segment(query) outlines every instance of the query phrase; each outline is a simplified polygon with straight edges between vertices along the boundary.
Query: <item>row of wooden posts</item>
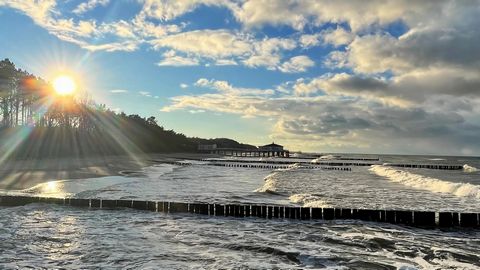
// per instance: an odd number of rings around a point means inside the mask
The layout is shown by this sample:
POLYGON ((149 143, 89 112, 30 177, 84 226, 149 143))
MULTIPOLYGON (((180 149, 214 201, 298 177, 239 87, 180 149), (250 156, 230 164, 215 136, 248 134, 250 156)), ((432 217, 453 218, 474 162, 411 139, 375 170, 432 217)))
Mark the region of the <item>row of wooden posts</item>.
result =
POLYGON ((56 198, 21 196, 5 196, 0 196, 0 206, 20 206, 32 203, 45 203, 97 209, 107 209, 128 208, 167 213, 188 213, 221 217, 254 218, 277 219, 306 220, 358 220, 376 222, 382 222, 428 228, 441 227, 459 227, 480 228, 480 214, 474 213, 440 212, 393 210, 379 210, 335 208, 318 208, 287 206, 242 204, 219 204, 153 201, 133 200, 115 200, 68 198, 56 198))
MULTIPOLYGON (((229 167, 252 168, 273 169, 286 169, 291 168, 291 165, 287 165, 265 164, 251 164, 231 163, 209 163, 205 164, 201 164, 204 165, 212 166, 229 167)), ((301 168, 306 169, 319 169, 326 170, 347 171, 351 171, 353 170, 349 167, 330 167, 310 165, 302 165, 301 168)), ((177 165, 186 166, 190 165, 194 165, 195 164, 184 162, 173 162, 170 164, 177 165)))
MULTIPOLYGON (((292 165, 296 163, 301 165, 332 166, 364 166, 381 165, 383 164, 378 163, 366 162, 353 162, 331 161, 321 161, 317 163, 305 162, 295 162, 283 160, 246 160, 224 159, 205 159, 202 161, 206 161, 214 163, 246 163, 244 164, 253 163, 257 163, 280 164, 288 164, 292 165)), ((385 163, 384 165, 393 167, 414 168, 434 169, 441 170, 462 170, 464 166, 460 165, 453 165, 431 164, 403 164, 385 163)))

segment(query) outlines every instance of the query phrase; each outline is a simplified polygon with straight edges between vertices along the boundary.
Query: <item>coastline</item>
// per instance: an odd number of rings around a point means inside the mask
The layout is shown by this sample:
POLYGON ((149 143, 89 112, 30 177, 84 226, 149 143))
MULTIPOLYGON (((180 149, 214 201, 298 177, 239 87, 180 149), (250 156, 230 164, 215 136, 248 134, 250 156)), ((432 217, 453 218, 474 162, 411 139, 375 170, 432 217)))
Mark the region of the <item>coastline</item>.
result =
POLYGON ((56 180, 68 180, 92 178, 119 175, 121 171, 137 171, 156 163, 169 162, 186 159, 200 159, 210 157, 218 157, 218 155, 214 155, 194 153, 169 153, 167 154, 140 154, 133 156, 121 155, 84 157, 82 158, 74 157, 34 160, 11 160, 3 162, 0 168, 0 189, 7 190, 21 190, 26 189, 41 183, 56 180))

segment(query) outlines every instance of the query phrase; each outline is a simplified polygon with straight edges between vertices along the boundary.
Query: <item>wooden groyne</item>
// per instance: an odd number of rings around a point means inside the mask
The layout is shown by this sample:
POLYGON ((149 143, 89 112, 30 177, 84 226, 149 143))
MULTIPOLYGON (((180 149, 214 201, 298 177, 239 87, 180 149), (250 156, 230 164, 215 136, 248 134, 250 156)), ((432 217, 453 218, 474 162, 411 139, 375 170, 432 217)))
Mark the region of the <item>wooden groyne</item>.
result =
POLYGON ((464 165, 429 164, 408 164, 386 163, 382 164, 378 162, 356 162, 334 161, 321 161, 316 163, 308 162, 296 162, 281 160, 234 160, 224 159, 226 160, 218 159, 206 159, 201 161, 211 162, 211 164, 232 163, 237 163, 246 164, 250 163, 273 164, 280 164, 291 165, 295 164, 317 166, 336 166, 340 167, 349 166, 363 166, 382 165, 394 167, 413 168, 433 169, 440 170, 462 170, 464 165))
MULTIPOLYGON (((265 164, 251 164, 231 163, 208 163, 204 164, 199 165, 210 166, 227 167, 246 168, 250 168, 271 169, 286 169, 293 168, 292 165, 265 164)), ((306 169, 320 169, 325 170, 346 171, 352 171, 352 168, 348 167, 328 167, 316 165, 307 164, 305 165, 301 165, 297 168, 306 169)), ((170 162, 169 164, 184 166, 194 165, 198 165, 200 164, 195 164, 184 162, 170 162)))
POLYGON ((453 165, 433 164, 390 164, 388 163, 383 165, 388 166, 396 167, 411 168, 423 168, 428 169, 447 170, 462 170, 464 166, 460 165, 453 165))
POLYGON ((2 195, 0 199, 0 206, 20 206, 32 203, 45 203, 93 209, 114 209, 129 208, 154 212, 171 213, 188 213, 220 217, 253 218, 302 220, 358 220, 374 222, 379 222, 429 228, 441 227, 442 228, 457 227, 480 228, 480 217, 478 213, 441 212, 419 211, 393 210, 334 208, 318 208, 272 205, 234 204, 220 204, 198 203, 175 202, 132 200, 113 200, 70 198, 55 198, 20 196, 10 196, 2 195))

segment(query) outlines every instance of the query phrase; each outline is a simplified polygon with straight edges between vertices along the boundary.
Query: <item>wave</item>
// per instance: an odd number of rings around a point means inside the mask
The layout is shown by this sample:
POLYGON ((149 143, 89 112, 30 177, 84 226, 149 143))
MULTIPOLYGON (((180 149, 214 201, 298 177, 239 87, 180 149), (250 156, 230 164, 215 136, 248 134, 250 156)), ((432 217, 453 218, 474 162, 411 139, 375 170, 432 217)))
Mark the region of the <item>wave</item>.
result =
POLYGON ((472 197, 480 199, 480 186, 467 183, 455 183, 442 180, 435 178, 420 175, 380 165, 373 165, 369 170, 380 176, 384 177, 390 180, 390 181, 400 183, 406 186, 438 193, 449 193, 461 197, 472 197))
POLYGON ((304 166, 303 166, 299 163, 289 164, 286 168, 278 168, 273 171, 288 171, 304 168, 304 166))
POLYGON ((332 206, 330 205, 319 196, 312 194, 304 193, 302 194, 294 194, 289 197, 289 200, 294 203, 298 204, 302 204, 303 207, 310 207, 327 208, 332 206))
POLYGON ((333 160, 337 158, 336 156, 332 155, 325 155, 321 156, 315 159, 311 160, 311 163, 319 163, 321 161, 329 160, 333 160))
POLYGON ((478 169, 474 167, 467 164, 466 164, 464 165, 463 166, 463 171, 466 172, 477 172, 478 170, 478 169))
POLYGON ((434 161, 443 161, 446 159, 440 158, 432 158, 427 160, 434 161))
POLYGON ((277 194, 277 189, 276 184, 277 186, 276 178, 277 172, 275 172, 270 174, 264 178, 264 185, 261 187, 255 190, 255 192, 262 192, 266 193, 277 194))

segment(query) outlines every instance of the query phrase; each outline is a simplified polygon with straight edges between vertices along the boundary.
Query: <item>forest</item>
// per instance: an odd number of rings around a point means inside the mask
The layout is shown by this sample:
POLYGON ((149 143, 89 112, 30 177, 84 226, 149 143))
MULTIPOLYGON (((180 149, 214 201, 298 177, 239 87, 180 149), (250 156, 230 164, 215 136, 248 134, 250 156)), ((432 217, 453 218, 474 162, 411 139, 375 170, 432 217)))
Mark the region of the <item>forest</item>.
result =
POLYGON ((50 84, 43 79, 18 68, 8 59, 0 60, 0 161, 7 159, 32 159, 73 156, 110 155, 138 153, 195 152, 199 143, 215 143, 231 147, 248 148, 255 146, 245 145, 229 139, 212 139, 190 138, 174 131, 164 129, 153 116, 146 118, 135 114, 129 115, 112 111, 103 104, 98 104, 86 93, 76 95, 60 96, 55 94, 50 84))

